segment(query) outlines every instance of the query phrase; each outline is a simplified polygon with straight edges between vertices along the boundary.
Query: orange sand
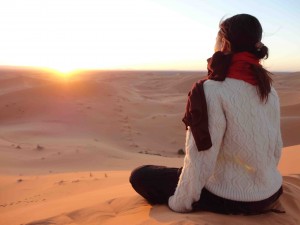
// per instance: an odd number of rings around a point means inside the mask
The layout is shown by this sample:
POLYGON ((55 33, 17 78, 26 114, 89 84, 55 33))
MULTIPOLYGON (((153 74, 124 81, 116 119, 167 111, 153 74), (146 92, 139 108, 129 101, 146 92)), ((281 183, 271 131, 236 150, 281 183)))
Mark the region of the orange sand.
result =
POLYGON ((177 155, 177 150, 184 147, 185 133, 184 125, 181 121, 184 112, 187 94, 193 82, 200 78, 198 73, 162 72, 91 72, 64 79, 41 72, 33 72, 25 71, 2 71, 0 78, 0 211, 0 225, 29 225, 68 224, 72 225, 117 224, 170 224, 174 225, 209 224, 300 224, 300 140, 300 73, 274 76, 274 83, 281 99, 282 129, 284 148, 279 168, 284 177, 284 193, 278 204, 287 211, 286 215, 272 213, 256 216, 228 216, 205 212, 182 214, 171 212, 167 206, 150 206, 134 192, 128 181, 130 171, 138 165, 147 164, 155 164, 180 167, 184 158, 177 155))

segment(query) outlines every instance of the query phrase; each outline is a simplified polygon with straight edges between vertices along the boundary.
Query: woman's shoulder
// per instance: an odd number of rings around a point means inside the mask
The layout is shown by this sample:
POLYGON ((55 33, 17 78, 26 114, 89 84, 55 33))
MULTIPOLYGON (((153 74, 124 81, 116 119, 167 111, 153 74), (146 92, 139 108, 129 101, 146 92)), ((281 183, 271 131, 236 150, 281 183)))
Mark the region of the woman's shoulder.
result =
POLYGON ((256 95, 257 93, 256 87, 251 84, 248 83, 241 80, 229 78, 227 78, 223 81, 208 80, 204 83, 204 87, 205 95, 208 96, 212 95, 217 96, 221 99, 231 99, 232 101, 232 97, 235 96, 235 101, 241 98, 241 99, 250 98, 250 96, 256 95))
POLYGON ((253 85, 242 80, 233 78, 227 78, 223 81, 207 80, 204 84, 205 89, 209 90, 212 89, 218 89, 220 93, 221 92, 224 92, 225 94, 232 91, 235 92, 240 92, 240 90, 251 93, 255 91, 256 93, 256 86, 253 85))
MULTIPOLYGON (((205 92, 210 93, 221 93, 226 92, 227 88, 228 89, 228 85, 231 86, 233 84, 228 84, 228 80, 226 79, 223 81, 218 81, 209 79, 205 81, 203 85, 204 87, 205 92)), ((231 89, 230 87, 229 88, 231 89)))
POLYGON ((223 81, 218 81, 209 79, 205 81, 204 86, 206 88, 212 89, 214 88, 218 88, 218 89, 223 87, 230 86, 238 86, 243 85, 243 83, 245 83, 240 80, 229 78, 227 78, 223 81))
POLYGON ((208 80, 206 80, 203 85, 203 87, 206 98, 210 99, 214 99, 219 98, 219 97, 224 94, 220 94, 224 91, 222 89, 223 83, 222 81, 208 80))
POLYGON ((209 79, 204 82, 204 86, 217 86, 222 84, 224 82, 222 81, 218 81, 210 79, 209 79))
POLYGON ((221 81, 217 81, 208 79, 208 80, 205 81, 203 85, 206 92, 207 89, 207 91, 214 90, 220 90, 220 89, 222 86, 223 82, 221 81))

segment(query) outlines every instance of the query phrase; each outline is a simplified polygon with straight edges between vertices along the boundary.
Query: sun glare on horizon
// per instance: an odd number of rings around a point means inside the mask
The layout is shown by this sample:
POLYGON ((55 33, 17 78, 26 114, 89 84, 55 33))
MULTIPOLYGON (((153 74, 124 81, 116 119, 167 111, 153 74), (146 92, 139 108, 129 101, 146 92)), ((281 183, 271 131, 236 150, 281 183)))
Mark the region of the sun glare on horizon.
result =
MULTIPOLYGON (((130 0, 122 1, 118 0, 102 1, 65 0, 41 1, 37 0, 19 1, 7 2, 0 7, 0 19, 5 16, 7 23, 0 23, 0 29, 5 31, 0 38, 0 47, 5 58, 6 64, 48 67, 66 73, 80 68, 119 69, 137 68, 146 65, 170 64, 175 61, 188 61, 199 57, 197 53, 190 51, 202 42, 209 42, 210 37, 202 36, 203 29, 192 20, 182 15, 149 0, 130 0)), ((205 51, 209 52, 211 48, 207 47, 205 51)))

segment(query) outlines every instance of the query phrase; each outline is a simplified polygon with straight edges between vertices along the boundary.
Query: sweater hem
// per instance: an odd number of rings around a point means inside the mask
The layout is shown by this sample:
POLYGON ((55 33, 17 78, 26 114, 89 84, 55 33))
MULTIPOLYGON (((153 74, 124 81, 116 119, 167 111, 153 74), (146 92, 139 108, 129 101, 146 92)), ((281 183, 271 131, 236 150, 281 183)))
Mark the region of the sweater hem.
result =
POLYGON ((238 192, 241 190, 237 190, 226 188, 228 189, 222 188, 222 189, 217 186, 211 185, 208 182, 205 186, 206 189, 211 192, 211 193, 223 198, 234 201, 248 202, 259 201, 263 200, 268 198, 278 191, 281 188, 282 184, 282 176, 275 185, 274 183, 269 189, 263 191, 247 193, 238 192))

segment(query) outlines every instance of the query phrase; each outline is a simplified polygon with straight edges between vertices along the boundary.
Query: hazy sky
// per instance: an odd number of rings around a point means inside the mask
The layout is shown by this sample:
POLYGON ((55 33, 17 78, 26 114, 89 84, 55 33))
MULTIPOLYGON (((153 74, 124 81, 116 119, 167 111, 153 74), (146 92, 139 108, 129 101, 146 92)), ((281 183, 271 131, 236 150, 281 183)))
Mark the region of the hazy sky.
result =
POLYGON ((271 0, 267 1, 257 0, 246 1, 234 0, 110 0, 0 0, 0 65, 43 66, 66 71, 78 68, 131 69, 153 69, 206 70, 206 59, 212 55, 219 22, 223 16, 229 17, 239 13, 248 13, 258 17, 264 29, 263 42, 270 50, 270 58, 264 62, 265 67, 272 71, 300 71, 300 0, 271 0))

